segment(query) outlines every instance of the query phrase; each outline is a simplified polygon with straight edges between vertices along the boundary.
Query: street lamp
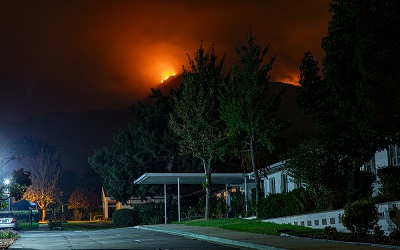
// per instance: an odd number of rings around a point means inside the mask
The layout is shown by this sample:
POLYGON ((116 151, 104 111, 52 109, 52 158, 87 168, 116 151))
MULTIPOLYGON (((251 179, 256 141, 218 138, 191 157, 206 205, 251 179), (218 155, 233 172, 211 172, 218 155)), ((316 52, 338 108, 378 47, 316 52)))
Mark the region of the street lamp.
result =
POLYGON ((8 211, 11 211, 11 194, 9 184, 10 186, 10 181, 9 179, 5 179, 4 182, 4 183, 6 187, 6 191, 9 193, 5 193, 9 195, 8 200, 8 211))

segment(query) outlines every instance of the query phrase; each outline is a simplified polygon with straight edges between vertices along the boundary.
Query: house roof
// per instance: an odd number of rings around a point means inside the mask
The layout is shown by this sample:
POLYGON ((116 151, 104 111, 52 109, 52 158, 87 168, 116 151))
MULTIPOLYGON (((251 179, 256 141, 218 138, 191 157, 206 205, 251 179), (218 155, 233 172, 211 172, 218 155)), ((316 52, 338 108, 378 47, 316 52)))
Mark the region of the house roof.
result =
MULTIPOLYGON (((205 173, 145 173, 140 177, 133 182, 133 184, 178 184, 178 179, 180 184, 202 184, 205 179, 205 173)), ((247 182, 254 182, 254 180, 249 180, 249 173, 212 173, 211 177, 212 183, 217 184, 243 184, 245 179, 247 179, 247 182)))

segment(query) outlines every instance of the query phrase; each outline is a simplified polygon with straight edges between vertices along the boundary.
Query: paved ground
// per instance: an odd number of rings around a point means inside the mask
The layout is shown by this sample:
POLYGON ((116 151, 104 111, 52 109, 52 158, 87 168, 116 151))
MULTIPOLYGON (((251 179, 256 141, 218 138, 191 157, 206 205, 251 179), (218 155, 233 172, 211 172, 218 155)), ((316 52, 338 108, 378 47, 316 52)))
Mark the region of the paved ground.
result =
POLYGON ((318 240, 312 239, 296 238, 285 236, 272 236, 250 233, 236 232, 228 230, 206 227, 198 227, 182 225, 168 224, 160 224, 158 225, 140 226, 132 228, 110 229, 105 230, 73 232, 69 231, 53 231, 49 232, 47 225, 42 225, 38 231, 32 232, 21 233, 22 237, 13 244, 10 249, 30 250, 37 249, 104 249, 215 249, 231 249, 225 245, 229 245, 234 248, 245 249, 266 249, 270 250, 287 249, 382 249, 400 249, 400 247, 389 247, 376 245, 360 244, 352 244, 341 242, 318 240), (209 244, 206 242, 212 242, 224 245, 217 245, 209 244))
POLYGON ((142 230, 131 228, 112 229, 91 231, 38 231, 22 232, 20 237, 9 249, 32 250, 55 250, 78 249, 82 250, 97 249, 117 250, 118 249, 142 249, 146 250, 163 249, 171 249, 222 250, 233 250, 237 249, 235 246, 223 245, 219 243, 213 243, 159 232, 142 230))
POLYGON ((286 236, 273 236, 251 233, 236 232, 229 230, 207 227, 197 227, 184 225, 170 224, 158 224, 160 225, 138 226, 137 228, 161 232, 174 234, 201 239, 204 240, 229 244, 236 246, 245 247, 251 249, 332 249, 350 249, 354 250, 359 249, 364 249, 368 250, 373 249, 400 249, 400 247, 391 247, 379 245, 349 243, 323 240, 298 238, 286 236))

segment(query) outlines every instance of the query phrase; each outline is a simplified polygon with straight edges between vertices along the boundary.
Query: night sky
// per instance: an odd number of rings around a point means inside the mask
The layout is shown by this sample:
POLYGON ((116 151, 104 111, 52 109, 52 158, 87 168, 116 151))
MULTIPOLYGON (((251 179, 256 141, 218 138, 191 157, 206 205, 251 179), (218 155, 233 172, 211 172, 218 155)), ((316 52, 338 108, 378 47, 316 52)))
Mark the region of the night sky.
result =
POLYGON ((23 121, 29 117, 50 112, 75 112, 93 110, 126 108, 147 95, 151 88, 157 88, 165 76, 172 73, 182 73, 182 64, 187 64, 186 52, 192 57, 202 40, 205 48, 214 43, 217 54, 227 53, 227 67, 235 58, 233 50, 235 42, 243 41, 250 25, 260 44, 269 46, 271 54, 278 56, 271 72, 271 80, 296 83, 299 75, 298 70, 304 51, 311 50, 320 63, 324 53, 320 47, 322 37, 326 35, 330 15, 328 11, 328 0, 202 1, 123 1, 115 0, 103 1, 99 0, 87 1, 22 1, 0 0, 0 121, 23 121))

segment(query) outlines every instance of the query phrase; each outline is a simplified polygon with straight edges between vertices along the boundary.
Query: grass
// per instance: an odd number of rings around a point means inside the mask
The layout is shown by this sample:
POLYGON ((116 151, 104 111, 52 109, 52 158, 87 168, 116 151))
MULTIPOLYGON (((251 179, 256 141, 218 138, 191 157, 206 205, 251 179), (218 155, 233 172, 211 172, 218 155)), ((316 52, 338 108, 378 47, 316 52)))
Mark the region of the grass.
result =
POLYGON ((242 232, 246 232, 263 234, 270 235, 279 235, 281 231, 288 231, 294 235, 301 235, 313 233, 314 234, 322 233, 322 230, 319 230, 305 227, 286 224, 281 225, 279 224, 267 222, 263 222, 260 220, 255 219, 253 220, 248 220, 237 218, 233 218, 229 219, 207 219, 191 220, 180 222, 175 223, 180 224, 195 226, 200 226, 213 227, 225 229, 242 232))
POLYGON ((288 232, 288 234, 305 237, 312 238, 326 239, 351 242, 360 242, 378 244, 400 246, 400 238, 396 238, 371 234, 362 236, 350 233, 334 232, 329 233, 322 229, 314 229, 306 227, 297 226, 286 224, 281 225, 273 223, 265 222, 256 219, 250 220, 235 218, 233 219, 205 219, 176 222, 178 224, 213 227, 225 229, 242 232, 256 233, 270 235, 279 235, 279 230, 288 232))
POLYGON ((98 230, 111 228, 115 228, 111 221, 69 221, 65 223, 63 223, 63 230, 72 231, 79 231, 98 230))
POLYGON ((38 222, 33 222, 30 226, 28 222, 23 222, 25 223, 18 223, 17 229, 20 230, 27 231, 31 231, 38 230, 39 224, 38 222))

